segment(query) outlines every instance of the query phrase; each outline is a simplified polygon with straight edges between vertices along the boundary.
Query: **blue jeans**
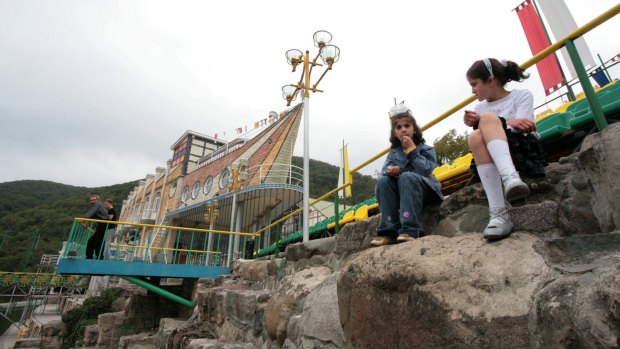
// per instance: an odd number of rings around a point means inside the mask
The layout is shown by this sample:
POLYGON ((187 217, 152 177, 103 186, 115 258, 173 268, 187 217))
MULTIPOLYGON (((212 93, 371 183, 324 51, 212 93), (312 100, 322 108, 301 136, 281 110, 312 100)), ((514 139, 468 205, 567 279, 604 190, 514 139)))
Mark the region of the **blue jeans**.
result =
POLYGON ((428 203, 434 200, 437 196, 430 187, 425 184, 422 176, 413 172, 406 172, 397 177, 387 176, 380 176, 376 185, 376 196, 378 201, 381 214, 381 219, 377 232, 379 236, 387 236, 396 237, 400 234, 407 234, 415 238, 424 236, 424 232, 421 225, 422 221, 422 216, 424 203, 428 203))

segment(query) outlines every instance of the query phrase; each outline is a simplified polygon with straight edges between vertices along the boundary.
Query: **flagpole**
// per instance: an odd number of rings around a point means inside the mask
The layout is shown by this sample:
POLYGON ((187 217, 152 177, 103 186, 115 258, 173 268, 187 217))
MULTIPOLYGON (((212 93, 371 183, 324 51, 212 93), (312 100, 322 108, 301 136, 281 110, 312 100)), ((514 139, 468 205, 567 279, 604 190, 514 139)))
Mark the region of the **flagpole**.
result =
MULTIPOLYGON (((571 86, 570 85, 568 80, 567 80, 557 55, 557 51, 553 53, 553 54, 557 63, 563 79, 567 88, 568 92, 569 101, 574 101, 576 98, 571 86)), ((531 1, 535 8, 544 31, 550 44, 551 44, 551 40, 547 29, 544 23, 541 13, 537 4, 535 0, 531 0, 531 1)))
MULTIPOLYGON (((345 158, 345 142, 343 138, 342 142, 342 146, 341 161, 342 166, 341 170, 343 172, 341 173, 343 180, 343 185, 346 181, 345 164, 344 162, 345 158)), ((342 190, 343 196, 343 210, 346 210, 346 193, 345 189, 342 190)))

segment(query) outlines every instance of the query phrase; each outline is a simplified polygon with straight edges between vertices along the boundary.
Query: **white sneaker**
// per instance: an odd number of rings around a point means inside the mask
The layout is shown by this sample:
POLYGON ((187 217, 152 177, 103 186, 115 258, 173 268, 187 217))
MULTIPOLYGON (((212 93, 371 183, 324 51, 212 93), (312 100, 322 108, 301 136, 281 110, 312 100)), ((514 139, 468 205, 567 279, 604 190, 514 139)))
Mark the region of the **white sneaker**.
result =
POLYGON ((505 199, 509 202, 513 202, 517 200, 529 196, 530 192, 528 185, 522 181, 518 173, 517 172, 507 177, 503 177, 502 179, 504 190, 505 199))
POLYGON ((488 240, 498 240, 506 237, 510 235, 513 229, 511 221, 510 216, 505 207, 498 210, 489 210, 490 220, 487 226, 483 232, 483 237, 488 240))

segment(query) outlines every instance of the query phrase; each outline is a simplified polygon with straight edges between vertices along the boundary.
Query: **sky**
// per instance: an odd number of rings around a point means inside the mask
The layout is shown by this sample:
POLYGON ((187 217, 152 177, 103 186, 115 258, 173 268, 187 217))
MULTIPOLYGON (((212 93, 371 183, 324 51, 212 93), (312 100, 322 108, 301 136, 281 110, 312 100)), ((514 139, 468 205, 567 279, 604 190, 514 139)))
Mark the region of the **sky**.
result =
MULTIPOLYGON (((318 86, 325 93, 311 93, 309 105, 310 157, 338 165, 341 145, 347 143, 352 168, 389 146, 388 111, 395 99, 407 102, 421 126, 472 94, 463 75, 475 60, 487 57, 524 62, 532 56, 515 11, 520 0, 371 1, 298 3, 287 1, 68 1, 0 0, 0 182, 33 179, 90 187, 111 185, 141 179, 172 157, 170 147, 187 129, 231 141, 238 126, 251 128, 254 122, 287 107, 281 95, 281 86, 297 82, 299 73, 292 73, 283 53, 292 48, 317 54, 311 37, 316 30, 328 30, 333 36, 332 44, 339 46, 342 56, 318 86)), ((584 36, 595 58, 598 52, 605 61, 620 52, 620 15, 584 36)), ((578 25, 582 25, 618 3, 611 0, 565 0, 578 25)), ((429 144, 453 127, 462 134, 466 130, 459 112, 424 133, 429 144)), ((536 105, 546 102, 537 70, 530 68, 531 78, 507 88, 528 88, 534 92, 536 105)), ((303 155, 303 131, 301 127, 294 154, 303 155)), ((361 171, 370 175, 383 164, 381 158, 361 171)), ((617 65, 610 73, 617 78, 620 74, 617 65)))

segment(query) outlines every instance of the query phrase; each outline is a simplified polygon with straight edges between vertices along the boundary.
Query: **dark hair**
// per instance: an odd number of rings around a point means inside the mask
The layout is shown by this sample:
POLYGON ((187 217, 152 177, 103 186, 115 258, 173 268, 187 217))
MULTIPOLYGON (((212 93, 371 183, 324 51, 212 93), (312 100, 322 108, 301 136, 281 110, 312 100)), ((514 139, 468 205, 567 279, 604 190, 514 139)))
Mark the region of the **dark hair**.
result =
POLYGON ((394 131, 398 119, 405 118, 409 119, 413 126, 415 131, 415 133, 412 138, 412 140, 416 146, 420 144, 425 142, 422 132, 415 119, 408 111, 407 113, 394 116, 391 117, 391 123, 390 138, 391 148, 395 148, 401 145, 400 140, 395 136, 394 131))
MULTIPOLYGON (((492 58, 489 58, 494 77, 494 78, 500 82, 502 86, 511 81, 517 81, 519 82, 525 79, 529 78, 529 74, 516 63, 512 61, 506 61, 505 65, 496 59, 492 58)), ((491 74, 483 60, 478 60, 471 65, 466 74, 467 78, 472 79, 480 79, 484 81, 488 80, 490 78, 491 74)))
POLYGON ((112 200, 111 198, 107 198, 104 200, 104 204, 106 202, 112 205, 113 203, 112 204, 112 200))

